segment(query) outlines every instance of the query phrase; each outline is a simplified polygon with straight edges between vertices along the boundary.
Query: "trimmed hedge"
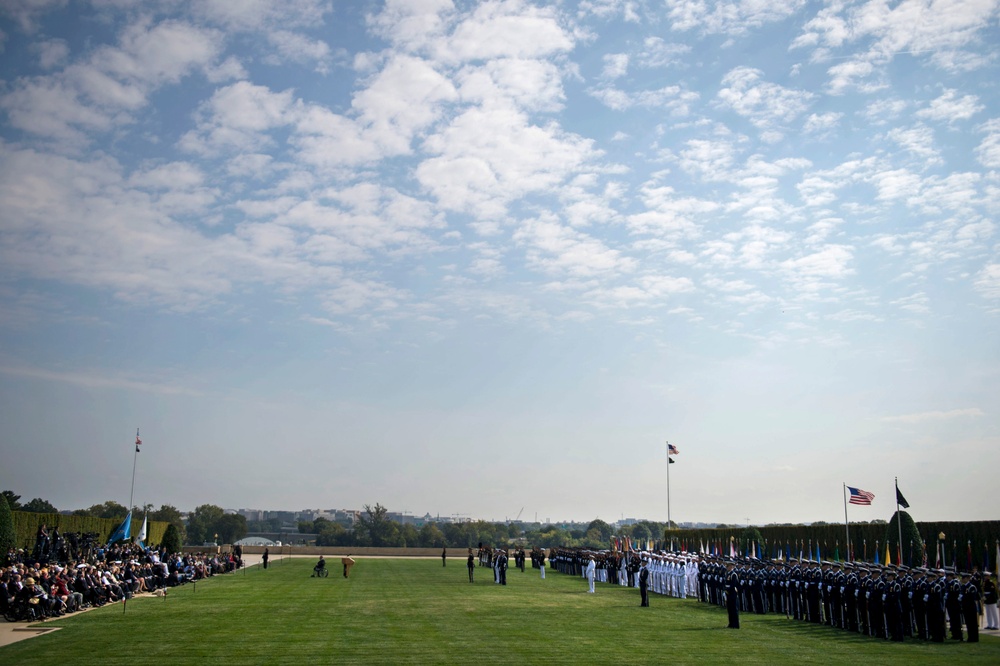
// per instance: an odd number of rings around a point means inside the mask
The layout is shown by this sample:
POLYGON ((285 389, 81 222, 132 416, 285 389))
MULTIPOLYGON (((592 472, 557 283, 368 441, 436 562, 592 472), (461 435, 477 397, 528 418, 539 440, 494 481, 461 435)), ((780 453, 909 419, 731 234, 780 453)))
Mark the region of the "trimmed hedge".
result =
MULTIPOLYGON (((93 532, 98 534, 98 543, 105 543, 110 535, 121 522, 122 518, 114 519, 58 514, 48 514, 18 511, 12 512, 17 547, 30 551, 34 548, 37 531, 40 525, 44 524, 50 529, 55 526, 62 535, 72 532, 93 532)), ((159 544, 162 540, 169 522, 159 521, 150 521, 147 526, 147 544, 159 544)), ((142 521, 132 520, 131 535, 137 537, 142 525, 142 521)))

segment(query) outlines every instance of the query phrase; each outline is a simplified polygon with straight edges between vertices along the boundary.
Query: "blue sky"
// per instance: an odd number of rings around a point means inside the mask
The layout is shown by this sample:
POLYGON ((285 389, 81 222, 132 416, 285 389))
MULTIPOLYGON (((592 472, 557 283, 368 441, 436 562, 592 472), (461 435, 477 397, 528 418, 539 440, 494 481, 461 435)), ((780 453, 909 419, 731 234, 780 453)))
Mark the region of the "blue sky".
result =
POLYGON ((136 503, 267 508, 353 508, 379 501, 392 510, 483 518, 601 519, 666 517, 665 440, 681 449, 671 473, 671 516, 674 520, 769 523, 843 519, 843 482, 876 493, 872 508, 852 507, 851 519, 890 518, 895 475, 917 520, 992 519, 1000 454, 1000 260, 996 223, 1000 202, 998 0, 872 2, 726 1, 454 2, 442 0, 375 2, 171 0, 2 0, 0 9, 0 486, 71 509, 129 496, 134 428, 144 436, 136 483, 136 503))

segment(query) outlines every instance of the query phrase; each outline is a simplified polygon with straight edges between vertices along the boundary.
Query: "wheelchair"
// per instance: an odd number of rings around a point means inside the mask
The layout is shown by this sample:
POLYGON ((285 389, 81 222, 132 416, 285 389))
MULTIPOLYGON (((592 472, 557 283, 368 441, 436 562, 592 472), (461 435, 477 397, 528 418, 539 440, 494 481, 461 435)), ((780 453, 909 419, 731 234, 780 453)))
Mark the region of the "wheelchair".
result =
POLYGON ((321 568, 314 567, 312 577, 317 577, 324 578, 329 576, 329 568, 325 567, 321 568))

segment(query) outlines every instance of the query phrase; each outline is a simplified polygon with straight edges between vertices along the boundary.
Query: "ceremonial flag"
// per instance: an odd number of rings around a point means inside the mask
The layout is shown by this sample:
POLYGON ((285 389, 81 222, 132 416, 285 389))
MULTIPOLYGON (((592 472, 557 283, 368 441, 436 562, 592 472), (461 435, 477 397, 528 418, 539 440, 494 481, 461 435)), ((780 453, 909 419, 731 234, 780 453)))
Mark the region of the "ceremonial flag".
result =
POLYGON ((137 542, 141 545, 143 545, 147 537, 147 532, 148 516, 144 516, 144 518, 140 532, 137 538, 137 542))
POLYGON ((139 436, 139 430, 137 427, 137 431, 135 443, 135 452, 137 453, 140 451, 140 447, 142 443, 142 442, 139 436))
POLYGON ((674 464, 675 462, 675 460, 674 460, 668 456, 669 464, 674 464))
POLYGON ((898 505, 904 508, 909 508, 909 504, 901 493, 897 484, 896 489, 896 500, 898 505))
POLYGON ((889 547, 889 543, 888 540, 886 544, 885 559, 885 565, 887 566, 891 565, 890 551, 889 547))
POLYGON ((966 570, 971 572, 972 566, 972 555, 971 540, 967 540, 967 566, 966 570))
POLYGON ((875 555, 874 564, 878 565, 880 564, 879 553, 878 549, 876 544, 875 555))
POLYGON ((817 539, 816 550, 816 561, 821 561, 822 559, 820 549, 819 542, 817 539))
POLYGON ((130 535, 131 525, 131 510, 126 516, 122 523, 116 528, 109 538, 108 544, 128 539, 130 535))
POLYGON ((859 505, 870 505, 875 496, 873 493, 862 490, 852 487, 847 487, 851 495, 848 503, 859 505))
POLYGON ((668 453, 671 454, 675 455, 679 454, 679 449, 672 444, 668 444, 668 453))

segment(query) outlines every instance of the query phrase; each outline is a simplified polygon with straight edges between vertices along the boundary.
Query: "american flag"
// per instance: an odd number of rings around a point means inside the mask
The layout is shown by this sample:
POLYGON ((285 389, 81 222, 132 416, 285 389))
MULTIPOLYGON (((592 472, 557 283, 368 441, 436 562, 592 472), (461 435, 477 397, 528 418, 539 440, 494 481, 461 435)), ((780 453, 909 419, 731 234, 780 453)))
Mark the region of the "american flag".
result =
POLYGON ((137 428, 137 433, 135 443, 135 451, 138 453, 140 449, 142 442, 139 436, 139 431, 137 428))
POLYGON ((668 453, 671 454, 675 455, 679 454, 679 452, 678 448, 673 445, 668 443, 668 453))
POLYGON ((875 496, 873 493, 851 487, 847 487, 851 494, 849 501, 851 504, 862 505, 870 505, 875 496))

